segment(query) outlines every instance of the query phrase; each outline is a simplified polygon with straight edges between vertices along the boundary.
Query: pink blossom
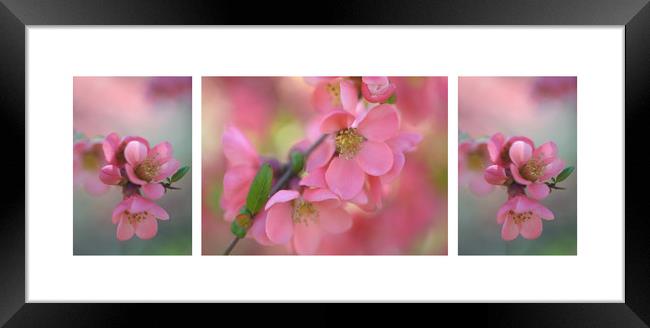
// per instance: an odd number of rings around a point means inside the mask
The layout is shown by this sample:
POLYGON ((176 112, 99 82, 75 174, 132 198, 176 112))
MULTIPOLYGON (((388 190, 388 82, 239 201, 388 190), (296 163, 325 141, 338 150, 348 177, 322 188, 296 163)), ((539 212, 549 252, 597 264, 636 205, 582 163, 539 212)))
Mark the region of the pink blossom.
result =
POLYGON ((113 132, 106 136, 103 142, 102 146, 106 162, 115 165, 119 168, 123 168, 127 161, 124 155, 124 151, 127 145, 131 141, 138 141, 145 145, 148 151, 149 146, 149 142, 145 139, 141 137, 135 136, 127 136, 121 139, 118 134, 113 132))
POLYGON ((326 149, 330 152, 325 154, 325 158, 333 156, 325 173, 325 179, 330 190, 346 201, 355 197, 363 188, 366 175, 375 176, 381 176, 387 174, 393 167, 395 155, 393 150, 387 142, 399 134, 400 119, 396 108, 387 104, 382 104, 369 109, 359 111, 354 115, 347 111, 334 111, 327 114, 321 121, 320 128, 322 133, 330 134, 329 140, 330 146, 326 149))
POLYGON ((102 149, 102 143, 88 140, 81 140, 74 143, 73 150, 73 177, 75 185, 83 187, 85 191, 92 195, 98 195, 102 194, 108 190, 108 186, 100 181, 99 176, 100 170, 105 163, 104 157, 102 149))
POLYGON ((405 120, 413 124, 416 124, 428 119, 434 118, 438 128, 447 128, 447 107, 448 100, 447 77, 390 77, 391 83, 395 83, 396 104, 405 120))
POLYGON ((383 76, 381 77, 362 77, 362 81, 361 90, 363 96, 368 102, 375 103, 382 103, 389 99, 393 94, 395 90, 395 85, 391 83, 388 77, 383 76))
POLYGON ((150 239, 156 236, 157 232, 157 219, 164 220, 169 220, 169 214, 161 207, 156 204, 152 201, 136 194, 128 197, 118 204, 115 208, 112 215, 112 222, 117 225, 116 235, 117 239, 122 241, 131 239, 135 233, 142 240, 150 239))
POLYGON ((491 162, 486 143, 470 140, 460 142, 458 149, 459 153, 458 157, 459 173, 459 182, 463 185, 468 186, 471 191, 477 195, 485 195, 491 192, 494 188, 489 180, 485 179, 483 174, 484 170, 491 162))
POLYGON ((180 166, 180 162, 173 157, 173 148, 169 142, 163 142, 150 149, 147 144, 137 140, 133 140, 128 143, 124 151, 124 156, 127 162, 125 167, 129 180, 133 183, 141 186, 143 191, 146 196, 152 199, 159 199, 164 195, 165 189, 161 183, 165 179, 169 177, 177 171, 180 166))
POLYGON ((520 233, 524 239, 536 239, 542 234, 542 223, 541 219, 550 220, 554 220, 554 214, 548 209, 538 202, 523 195, 519 195, 511 198, 503 204, 497 213, 497 222, 502 225, 501 238, 507 241, 514 240, 520 233))
POLYGON ((221 198, 221 207, 225 210, 224 219, 229 222, 233 220, 245 203, 247 194, 251 184, 261 164, 260 158, 257 152, 249 141, 240 130, 233 126, 229 126, 225 130, 222 136, 222 145, 228 166, 225 172, 223 180, 223 185, 224 191, 221 198))
POLYGON ((303 191, 302 195, 296 190, 280 190, 269 199, 265 207, 267 213, 265 230, 269 240, 275 244, 285 244, 289 243, 298 254, 312 254, 316 252, 320 242, 322 231, 336 234, 344 232, 350 228, 352 223, 351 216, 342 208, 339 198, 333 193, 325 189, 308 189, 303 191))
POLYGON ((108 185, 119 185, 123 184, 126 180, 122 175, 120 170, 117 166, 112 164, 109 164, 102 167, 99 173, 99 179, 104 183, 108 185))
POLYGON ((487 147, 490 159, 493 163, 503 167, 508 167, 511 162, 510 155, 510 148, 513 143, 517 141, 521 141, 534 147, 533 141, 526 137, 520 136, 511 137, 506 140, 505 136, 501 133, 495 133, 487 142, 487 147))
POLYGON ((532 145, 523 141, 515 141, 510 148, 509 152, 509 156, 512 162, 510 165, 510 171, 515 181, 519 184, 527 186, 528 195, 536 199, 543 199, 549 194, 550 189, 544 182, 556 175, 565 167, 564 163, 561 159, 557 158, 557 147, 554 142, 548 142, 535 149, 532 145))
POLYGON ((356 106, 358 99, 358 88, 356 83, 350 79, 335 77, 324 78, 312 78, 306 81, 316 85, 312 95, 312 104, 317 110, 324 113, 332 111, 337 111, 344 110, 344 108, 353 108, 356 106))

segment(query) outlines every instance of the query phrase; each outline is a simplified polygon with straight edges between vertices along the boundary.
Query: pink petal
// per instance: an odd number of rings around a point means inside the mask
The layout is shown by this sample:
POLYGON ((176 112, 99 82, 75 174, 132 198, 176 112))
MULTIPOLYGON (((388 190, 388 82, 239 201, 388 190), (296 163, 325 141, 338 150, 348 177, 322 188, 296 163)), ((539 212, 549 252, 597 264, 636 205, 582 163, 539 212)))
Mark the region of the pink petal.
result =
POLYGON ((168 142, 162 142, 157 145, 152 149, 150 154, 148 155, 156 159, 159 163, 163 163, 169 160, 173 155, 173 150, 172 145, 168 142))
POLYGON ((399 131, 399 124, 400 126, 398 111, 391 105, 383 104, 378 106, 371 108, 362 120, 358 123, 358 129, 361 134, 368 139, 374 141, 384 141, 397 135, 399 131))
POLYGON ((307 173, 307 175, 303 177, 300 181, 299 185, 315 188, 328 188, 325 179, 325 174, 327 167, 321 167, 307 173))
POLYGON ((91 175, 86 178, 83 183, 84 188, 89 194, 94 196, 98 196, 104 193, 108 190, 109 186, 104 183, 100 180, 98 175, 91 175))
POLYGON ((304 255, 310 255, 315 253, 320 243, 320 230, 317 224, 297 224, 295 227, 295 231, 293 241, 293 245, 295 250, 297 254, 304 255))
POLYGON ((157 221, 152 215, 148 215, 141 221, 137 225, 135 232, 137 236, 141 239, 146 240, 150 239, 156 236, 157 232, 157 225, 158 227, 157 221))
POLYGON ((230 165, 234 166, 241 165, 256 165, 259 161, 259 157, 255 149, 249 141, 240 130, 233 126, 229 126, 225 130, 222 136, 223 151, 230 165))
POLYGON ((143 180, 138 177, 132 165, 128 163, 124 165, 129 179, 132 183, 140 185, 144 185, 148 183, 148 182, 143 180))
POLYGON ((520 232, 523 238, 531 240, 536 239, 541 235, 542 231, 542 223, 541 219, 537 216, 533 216, 533 217, 521 223, 520 232))
POLYGON ((348 160, 338 157, 334 157, 331 162, 326 172, 325 179, 330 190, 339 196, 342 200, 347 200, 351 199, 359 193, 363 187, 365 175, 364 173, 355 160, 348 160))
POLYGON ((355 158, 357 162, 363 171, 370 175, 376 176, 380 176, 387 173, 393 167, 394 156, 390 147, 383 142, 376 142, 367 140, 362 146, 355 158))
POLYGON ((550 179, 558 174, 564 169, 565 165, 564 161, 560 159, 557 158, 554 160, 545 167, 543 175, 539 178, 539 181, 545 181, 550 179))
POLYGON ((160 199, 165 193, 165 188, 159 183, 150 183, 142 186, 142 190, 143 192, 146 197, 154 200, 156 199, 160 199))
POLYGON ((511 160, 517 167, 521 167, 525 165, 531 158, 533 149, 530 145, 522 141, 517 141, 512 144, 509 151, 509 155, 511 160))
POLYGON ((521 213, 533 210, 539 203, 536 201, 529 198, 525 196, 521 195, 522 196, 517 196, 513 198, 514 202, 514 206, 513 211, 517 213, 521 213))
POLYGON ((147 155, 147 146, 138 141, 130 141, 127 145, 124 151, 125 159, 126 157, 127 162, 133 166, 136 166, 146 159, 147 155))
POLYGON ((340 203, 338 196, 330 191, 326 189, 307 189, 303 191, 303 199, 311 203, 320 203, 321 206, 329 207, 338 206, 340 203))
POLYGON ((274 244, 268 237, 266 233, 267 211, 262 211, 256 215, 254 219, 248 235, 255 239, 258 243, 264 246, 269 246, 274 244))
POLYGON ((494 187, 493 185, 488 183, 481 175, 474 175, 470 181, 469 186, 470 190, 475 194, 479 196, 481 196, 486 195, 492 191, 493 191, 494 187))
POLYGON ((353 81, 345 79, 340 81, 340 98, 342 106, 344 110, 350 113, 355 113, 356 106, 358 102, 358 97, 357 90, 353 81))
POLYGON ((336 149, 333 137, 327 137, 309 156, 306 163, 306 171, 310 172, 326 165, 330 160, 334 154, 336 149))
POLYGON ((501 236, 503 240, 508 241, 514 240, 518 236, 519 232, 519 228, 517 224, 516 225, 511 217, 506 217, 505 221, 502 227, 501 236))
POLYGON ((503 147, 505 142, 505 136, 501 133, 496 133, 489 139, 487 143, 487 147, 490 158, 493 163, 500 163, 501 151, 503 147))
POLYGON ((522 177, 519 171, 519 168, 513 163, 514 164, 510 164, 510 167, 511 173, 513 177, 516 182, 523 185, 528 185, 532 182, 522 177))
POLYGON ((423 139, 422 135, 417 133, 405 132, 401 132, 399 135, 386 141, 389 146, 395 152, 399 151, 402 152, 410 152, 415 150, 417 146, 423 139))
POLYGON ((501 185, 506 182, 507 178, 505 170, 503 167, 496 165, 492 165, 485 169, 483 176, 484 180, 489 183, 495 185, 501 185))
POLYGON ((558 150, 557 145, 552 141, 543 144, 535 150, 533 155, 534 157, 542 160, 544 164, 548 164, 552 162, 557 156, 558 150))
POLYGON ((104 183, 108 185, 116 185, 122 183, 122 177, 119 168, 114 165, 110 164, 101 168, 99 175, 99 179, 104 183))
POLYGON ((270 198, 267 202, 265 208, 265 210, 269 210, 274 205, 282 203, 286 203, 299 197, 300 195, 298 191, 292 190, 280 190, 277 192, 272 196, 270 198))
POLYGON ((180 162, 177 160, 173 158, 169 159, 168 160, 168 161, 161 165, 158 174, 154 177, 154 181, 161 181, 174 174, 180 167, 180 162))
POLYGON ((502 225, 507 217, 509 211, 513 209, 511 201, 508 201, 502 205, 499 209, 497 213, 497 223, 502 225))
POLYGON ((151 202, 150 206, 149 207, 148 212, 153 215, 157 218, 161 220, 169 220, 170 217, 166 210, 165 210, 154 202, 151 202))
POLYGON ((388 77, 384 76, 365 76, 363 77, 362 78, 362 82, 368 84, 385 84, 389 83, 389 81, 388 77))
POLYGON ((146 211, 148 211, 152 206, 153 202, 143 197, 138 195, 134 195, 129 198, 129 212, 134 213, 140 213, 146 211))
POLYGON ((368 196, 364 189, 362 189, 355 197, 350 200, 350 202, 351 202, 358 205, 362 207, 368 205, 368 196))
POLYGON ((550 188, 544 183, 533 183, 527 186, 528 196, 529 196, 534 199, 539 200, 546 198, 548 196, 550 192, 550 188))
POLYGON ((112 222, 113 224, 117 224, 125 210, 129 209, 129 204, 128 199, 124 201, 120 202, 115 208, 112 213, 112 222))
POLYGON ((290 240, 293 234, 292 207, 289 203, 279 203, 267 210, 266 233, 270 241, 277 244, 285 244, 290 240))
POLYGON ((543 219, 548 220, 554 220, 554 215, 552 211, 540 204, 536 204, 536 206, 532 209, 535 214, 543 219))
POLYGON ((394 181, 398 177, 402 170, 404 166, 405 162, 405 155, 401 152, 394 152, 393 164, 390 170, 385 174, 380 177, 383 184, 388 184, 394 181))
POLYGON ((342 107, 339 105, 335 105, 336 101, 330 93, 327 88, 329 83, 338 83, 332 80, 327 81, 323 80, 322 82, 317 85, 312 94, 311 101, 313 105, 319 112, 324 113, 334 110, 342 110, 342 107))
POLYGON ((349 213, 339 207, 326 207, 315 205, 315 206, 318 211, 318 217, 320 226, 328 232, 331 233, 338 234, 346 231, 350 229, 352 225, 352 219, 349 213))
POLYGON ((113 132, 108 135, 104 140, 102 146, 105 158, 107 162, 114 162, 115 156, 120 144, 121 139, 117 134, 113 132))
POLYGON ((119 222, 117 226, 116 236, 118 240, 124 241, 127 240, 131 239, 133 236, 135 231, 133 227, 124 216, 119 222))
POLYGON ((321 120, 320 125, 320 131, 323 133, 333 133, 343 129, 349 128, 354 120, 354 116, 348 112, 342 111, 332 111, 324 116, 321 120))

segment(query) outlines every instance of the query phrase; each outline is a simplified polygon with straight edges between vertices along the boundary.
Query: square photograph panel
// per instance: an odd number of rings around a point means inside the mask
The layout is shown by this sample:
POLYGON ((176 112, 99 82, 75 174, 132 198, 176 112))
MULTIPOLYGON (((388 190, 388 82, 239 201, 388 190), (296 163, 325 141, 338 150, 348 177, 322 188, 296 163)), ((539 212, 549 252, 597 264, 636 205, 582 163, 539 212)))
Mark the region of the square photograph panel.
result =
POLYGON ((204 255, 238 254, 243 255, 399 255, 405 254, 447 255, 447 77, 203 77, 202 82, 202 179, 203 186, 202 247, 204 255))

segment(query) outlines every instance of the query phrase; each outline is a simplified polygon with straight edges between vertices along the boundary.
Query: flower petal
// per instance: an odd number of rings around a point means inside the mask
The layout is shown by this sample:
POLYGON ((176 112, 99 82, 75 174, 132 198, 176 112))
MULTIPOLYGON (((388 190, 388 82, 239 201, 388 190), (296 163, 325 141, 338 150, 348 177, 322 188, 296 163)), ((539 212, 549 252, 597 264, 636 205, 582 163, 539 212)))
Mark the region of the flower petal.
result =
POLYGON ((483 179, 488 183, 495 185, 502 185, 508 179, 504 168, 500 166, 496 165, 491 165, 484 170, 483 179))
POLYGON ((315 205, 319 215, 319 223, 324 230, 330 233, 338 234, 346 231, 350 229, 352 225, 352 219, 350 214, 340 207, 327 207, 315 205))
POLYGON ((515 224, 512 218, 508 216, 506 218, 501 231, 501 236, 503 240, 508 241, 514 240, 518 236, 519 232, 519 225, 515 224))
POLYGON ((405 164, 405 155, 401 152, 394 152, 393 164, 390 170, 385 174, 380 176, 382 184, 388 184, 394 181, 398 177, 402 170, 405 164))
POLYGON ((157 218, 161 220, 168 220, 170 217, 167 211, 165 210, 160 206, 153 202, 152 201, 150 205, 149 203, 149 208, 147 211, 153 215, 157 218))
POLYGON ((536 206, 534 206, 533 211, 535 214, 543 219, 548 220, 554 220, 554 216, 553 212, 544 206, 540 204, 536 204, 536 206))
POLYGON ((330 190, 339 196, 342 200, 347 200, 351 199, 359 193, 363 187, 365 177, 364 173, 355 160, 348 160, 338 157, 334 157, 331 162, 325 174, 325 179, 330 190))
POLYGON ((299 185, 315 188, 328 188, 325 179, 325 174, 327 167, 321 167, 307 173, 300 181, 299 185))
POLYGON ((536 158, 541 159, 544 164, 548 164, 552 162, 557 156, 558 150, 557 146, 554 142, 550 141, 550 142, 545 143, 536 149, 532 155, 536 158))
POLYGON ((154 200, 159 199, 165 194, 165 188, 159 183, 150 183, 142 186, 142 189, 145 197, 149 198, 154 200))
POLYGON ((153 215, 148 215, 141 221, 137 225, 135 229, 135 233, 140 239, 147 240, 152 238, 156 236, 158 223, 157 222, 153 215))
POLYGON ((522 177, 519 171, 519 168, 513 163, 514 164, 510 164, 510 170, 513 177, 516 182, 523 185, 528 185, 532 182, 522 177))
POLYGON ((264 246, 269 246, 274 244, 268 237, 266 233, 266 229, 267 213, 266 211, 262 211, 256 215, 254 219, 251 227, 247 236, 254 238, 258 243, 264 246))
POLYGON ((358 123, 358 129, 361 134, 368 139, 374 141, 384 141, 396 136, 398 134, 400 125, 398 112, 394 106, 385 104, 383 104, 378 106, 371 108, 362 120, 358 123))
POLYGON ((313 203, 320 203, 321 206, 329 207, 338 206, 340 203, 338 196, 329 190, 327 189, 307 189, 303 191, 303 198, 307 201, 313 203))
POLYGON ((277 244, 285 244, 290 240, 293 234, 292 207, 289 203, 278 203, 267 210, 266 229, 266 233, 270 241, 277 244))
POLYGON ((299 192, 294 190, 280 190, 277 192, 272 196, 270 198, 267 202, 265 208, 265 210, 269 210, 272 206, 277 204, 280 203, 285 203, 297 198, 300 196, 299 192))
POLYGON ((133 236, 135 231, 133 226, 129 223, 125 216, 119 222, 117 226, 116 235, 117 239, 121 241, 130 240, 133 236))
POLYGON ((394 156, 390 147, 383 142, 366 141, 362 146, 355 158, 357 162, 363 171, 370 175, 376 176, 380 176, 387 173, 393 167, 394 156))
POLYGON ((125 159, 126 157, 127 162, 133 166, 136 166, 146 159, 148 150, 145 144, 138 141, 130 141, 127 145, 124 151, 125 159))
POLYGON ((233 126, 228 126, 225 130, 222 136, 222 145, 224 154, 229 164, 233 166, 242 165, 257 165, 259 162, 259 157, 254 147, 239 129, 233 126))
POLYGON ((505 136, 501 133, 495 133, 487 142, 487 147, 490 159, 494 163, 498 164, 502 161, 500 161, 501 152, 505 142, 505 136))
POLYGON ((537 216, 533 216, 533 217, 521 223, 520 230, 521 235, 526 239, 532 240, 537 238, 541 235, 542 231, 542 223, 541 219, 537 216))
POLYGON ((546 198, 548 196, 550 192, 550 188, 544 183, 533 183, 529 185, 528 185, 527 189, 528 193, 529 196, 534 199, 539 200, 546 198))
POLYGON ((340 98, 343 109, 348 112, 354 114, 356 109, 356 106, 358 102, 358 97, 357 90, 353 81, 345 79, 342 79, 340 83, 340 98))
POLYGON ((317 224, 297 224, 295 227, 295 231, 293 241, 293 245, 295 250, 297 254, 304 255, 310 255, 315 253, 320 243, 320 229, 317 224))
POLYGON ((324 166, 328 163, 334 154, 336 149, 333 137, 327 137, 319 146, 315 148, 309 156, 307 160, 305 169, 308 173, 324 166))
POLYGON ((148 182, 143 180, 138 177, 132 165, 128 163, 124 165, 127 173, 127 176, 132 183, 140 185, 144 185, 148 183, 148 182))
POLYGON ((155 158, 159 163, 163 163, 168 161, 173 155, 173 150, 172 145, 168 142, 162 142, 153 147, 153 148, 150 153, 149 156, 155 158))
POLYGON ((543 175, 539 178, 539 181, 545 181, 550 179, 558 174, 564 169, 565 165, 564 161, 558 158, 552 161, 552 162, 545 166, 543 175))
POLYGON ((320 129, 321 133, 333 133, 346 128, 349 128, 354 120, 354 116, 348 112, 342 111, 332 111, 325 115, 321 120, 320 125, 320 129))
POLYGON ((512 162, 518 167, 522 167, 531 159, 533 150, 530 145, 522 141, 517 141, 512 144, 509 151, 509 155, 512 162))
POLYGON ((174 174, 180 167, 180 163, 177 159, 171 158, 160 166, 158 174, 154 177, 154 181, 161 181, 174 174))
POLYGON ((121 139, 117 134, 113 132, 108 135, 103 141, 102 146, 105 158, 107 162, 114 162, 116 154, 120 144, 121 139))

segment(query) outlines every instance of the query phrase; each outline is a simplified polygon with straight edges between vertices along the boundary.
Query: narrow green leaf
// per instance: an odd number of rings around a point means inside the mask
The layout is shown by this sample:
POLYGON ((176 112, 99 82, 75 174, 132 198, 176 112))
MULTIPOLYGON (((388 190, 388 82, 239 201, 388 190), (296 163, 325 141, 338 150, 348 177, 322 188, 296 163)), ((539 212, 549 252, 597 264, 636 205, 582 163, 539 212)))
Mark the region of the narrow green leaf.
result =
POLYGON ((291 153, 291 162, 292 170, 294 174, 298 174, 303 170, 305 162, 305 157, 303 153, 298 151, 295 151, 291 153))
POLYGON ((391 104, 395 104, 396 102, 396 93, 393 93, 386 101, 385 103, 391 104))
POLYGON ((191 168, 188 166, 184 166, 182 167, 174 173, 170 179, 170 182, 176 182, 183 178, 189 170, 191 168))
POLYGON ((246 203, 246 207, 251 214, 254 215, 260 211, 268 199, 271 188, 273 173, 272 169, 268 164, 264 164, 257 173, 252 183, 247 196, 246 203))
POLYGON ((570 166, 568 167, 566 167, 563 171, 559 173, 555 179, 555 182, 558 183, 567 179, 572 173, 575 169, 574 167, 570 166))

